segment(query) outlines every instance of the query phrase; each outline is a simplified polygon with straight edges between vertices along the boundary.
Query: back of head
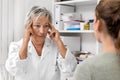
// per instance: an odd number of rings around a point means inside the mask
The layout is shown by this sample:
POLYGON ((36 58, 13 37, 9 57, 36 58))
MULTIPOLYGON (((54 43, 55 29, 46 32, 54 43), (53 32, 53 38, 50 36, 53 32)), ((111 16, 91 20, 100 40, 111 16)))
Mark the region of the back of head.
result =
POLYGON ((42 8, 38 6, 35 6, 31 8, 31 9, 28 13, 26 17, 26 24, 30 22, 33 18, 37 18, 36 19, 42 16, 44 16, 48 18, 50 22, 52 22, 52 18, 51 14, 46 8, 42 8))
POLYGON ((115 45, 117 49, 120 49, 120 0, 100 0, 100 1, 96 8, 96 18, 99 19, 103 20, 105 23, 105 24, 107 31, 110 35, 114 41, 115 45))

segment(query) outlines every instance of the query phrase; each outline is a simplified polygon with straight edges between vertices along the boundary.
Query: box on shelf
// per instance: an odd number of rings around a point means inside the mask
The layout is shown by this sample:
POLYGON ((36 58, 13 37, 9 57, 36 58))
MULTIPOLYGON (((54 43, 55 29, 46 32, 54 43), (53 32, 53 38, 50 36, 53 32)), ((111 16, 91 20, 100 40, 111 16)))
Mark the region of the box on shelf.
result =
POLYGON ((64 23, 64 30, 81 30, 80 25, 80 24, 85 21, 80 20, 72 20, 70 21, 66 21, 62 22, 64 23))
POLYGON ((74 21, 68 21, 64 22, 64 30, 80 30, 80 22, 74 21))
POLYGON ((81 13, 77 13, 73 12, 75 13, 65 13, 61 15, 61 17, 62 21, 66 21, 75 20, 82 20, 82 14, 81 13))
POLYGON ((67 13, 63 14, 61 18, 62 18, 63 24, 64 26, 64 30, 80 30, 80 22, 83 22, 80 14, 78 13, 67 13))

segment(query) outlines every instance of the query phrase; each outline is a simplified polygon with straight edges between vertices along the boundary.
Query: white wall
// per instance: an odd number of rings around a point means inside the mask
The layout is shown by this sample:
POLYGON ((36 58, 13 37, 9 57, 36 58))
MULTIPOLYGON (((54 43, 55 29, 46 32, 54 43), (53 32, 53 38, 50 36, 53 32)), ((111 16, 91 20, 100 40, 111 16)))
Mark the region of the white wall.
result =
POLYGON ((24 29, 24 24, 25 10, 25 2, 24 1, 26 0, 14 0, 14 41, 18 41, 19 39, 23 37, 24 29))
POLYGON ((0 80, 10 80, 13 78, 9 75, 8 74, 5 69, 4 65, 6 58, 7 60, 8 50, 8 46, 11 41, 13 41, 14 37, 13 38, 14 34, 14 0, 0 0, 0 80))
POLYGON ((26 2, 25 1, 26 7, 26 11, 28 11, 31 7, 35 5, 38 6, 44 7, 51 11, 52 13, 52 4, 53 0, 25 0, 26 2))
POLYGON ((82 14, 82 18, 85 20, 92 19, 94 18, 94 12, 96 5, 88 5, 86 6, 82 5, 78 5, 76 9, 76 12, 82 14))
POLYGON ((10 0, 0 0, 0 64, 3 63, 4 63, 4 62, 7 57, 8 47, 9 43, 13 40, 13 20, 14 16, 12 15, 14 15, 13 10, 13 0, 9 1, 10 0))

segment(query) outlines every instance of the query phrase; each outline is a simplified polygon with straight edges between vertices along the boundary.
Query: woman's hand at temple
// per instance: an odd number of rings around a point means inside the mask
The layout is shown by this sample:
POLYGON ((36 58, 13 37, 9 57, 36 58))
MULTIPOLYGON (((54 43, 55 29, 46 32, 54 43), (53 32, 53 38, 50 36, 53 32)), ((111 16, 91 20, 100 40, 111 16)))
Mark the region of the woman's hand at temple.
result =
POLYGON ((28 48, 28 43, 30 39, 30 37, 32 34, 32 21, 30 21, 26 26, 24 33, 23 43, 19 53, 20 59, 26 59, 27 58, 28 48))
POLYGON ((53 25, 50 23, 50 27, 51 33, 49 30, 48 33, 50 35, 51 39, 55 41, 57 44, 62 57, 65 58, 66 52, 67 50, 64 45, 60 37, 59 31, 55 29, 53 25))
POLYGON ((57 31, 51 23, 49 23, 50 25, 50 31, 48 31, 49 36, 50 34, 51 39, 55 41, 57 43, 60 39, 61 41, 60 36, 60 35, 58 31, 58 29, 57 31))
POLYGON ((24 40, 25 42, 29 42, 30 38, 30 37, 32 34, 32 23, 34 22, 30 21, 26 26, 24 33, 24 40))

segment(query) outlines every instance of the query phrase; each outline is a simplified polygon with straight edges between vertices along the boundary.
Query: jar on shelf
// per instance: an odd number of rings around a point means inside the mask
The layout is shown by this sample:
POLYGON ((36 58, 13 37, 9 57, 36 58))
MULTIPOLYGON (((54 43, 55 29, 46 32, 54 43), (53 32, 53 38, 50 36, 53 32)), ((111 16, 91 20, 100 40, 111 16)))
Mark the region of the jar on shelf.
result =
POLYGON ((89 30, 89 21, 85 21, 84 28, 84 30, 89 30))

